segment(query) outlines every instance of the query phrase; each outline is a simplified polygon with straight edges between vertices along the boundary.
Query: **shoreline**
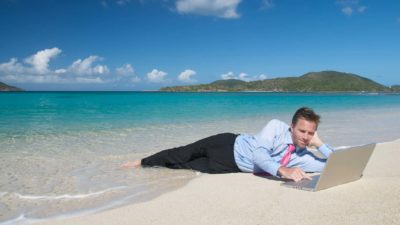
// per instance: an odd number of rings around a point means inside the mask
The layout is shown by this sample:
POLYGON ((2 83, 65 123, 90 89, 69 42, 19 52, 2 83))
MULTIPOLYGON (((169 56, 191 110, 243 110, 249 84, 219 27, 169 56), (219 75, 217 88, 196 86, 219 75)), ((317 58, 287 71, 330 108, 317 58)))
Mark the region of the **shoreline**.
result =
POLYGON ((241 93, 266 93, 287 94, 345 94, 400 94, 400 91, 341 91, 272 91, 254 90, 232 91, 219 90, 197 91, 174 91, 152 90, 94 90, 23 90, 21 91, 0 91, 0 93, 58 93, 56 92, 63 93, 97 93, 95 92, 102 93, 178 93, 176 94, 183 93, 241 93))
POLYGON ((180 188, 163 194, 149 201, 136 203, 114 209, 92 214, 66 218, 56 218, 40 221, 29 221, 36 225, 67 224, 204 224, 293 224, 294 222, 302 224, 398 224, 400 220, 400 201, 397 197, 400 193, 400 169, 396 167, 396 159, 400 157, 400 151, 395 150, 400 148, 400 139, 388 142, 378 143, 361 180, 317 192, 310 192, 281 187, 279 181, 258 177, 247 173, 212 175, 203 174, 180 188), (289 211, 289 215, 284 214, 289 211), (298 215, 302 215, 299 219, 298 215))

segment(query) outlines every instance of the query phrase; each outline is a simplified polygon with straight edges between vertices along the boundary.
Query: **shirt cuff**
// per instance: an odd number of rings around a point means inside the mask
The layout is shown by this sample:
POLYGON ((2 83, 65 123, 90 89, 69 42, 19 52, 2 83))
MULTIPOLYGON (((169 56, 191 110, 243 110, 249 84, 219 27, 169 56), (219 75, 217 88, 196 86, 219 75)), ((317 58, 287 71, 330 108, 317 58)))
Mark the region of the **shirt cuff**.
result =
POLYGON ((272 163, 268 166, 267 171, 267 172, 274 176, 278 177, 278 170, 281 166, 281 164, 277 163, 272 163))
POLYGON ((318 148, 316 149, 320 152, 326 157, 328 158, 330 154, 334 151, 333 148, 326 144, 324 144, 318 148))

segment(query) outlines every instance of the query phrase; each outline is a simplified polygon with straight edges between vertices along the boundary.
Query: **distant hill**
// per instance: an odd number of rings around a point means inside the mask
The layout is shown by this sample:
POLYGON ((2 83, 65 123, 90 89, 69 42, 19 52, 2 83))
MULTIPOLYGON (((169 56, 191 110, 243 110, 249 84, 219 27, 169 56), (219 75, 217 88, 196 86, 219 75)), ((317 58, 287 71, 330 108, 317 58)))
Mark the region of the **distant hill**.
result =
POLYGON ((396 92, 400 92, 400 85, 393 85, 392 87, 391 85, 391 90, 396 92))
POLYGON ((260 91, 283 92, 314 92, 337 91, 341 92, 354 91, 381 92, 388 91, 392 91, 392 89, 364 77, 355 74, 332 71, 323 71, 321 72, 313 72, 307 73, 299 77, 289 77, 269 79, 248 82, 240 80, 220 80, 207 84, 167 87, 160 89, 162 91, 174 91, 178 92, 183 91, 193 92, 210 91, 260 91))
POLYGON ((7 84, 0 82, 0 91, 23 91, 23 90, 17 87, 7 85, 7 84))

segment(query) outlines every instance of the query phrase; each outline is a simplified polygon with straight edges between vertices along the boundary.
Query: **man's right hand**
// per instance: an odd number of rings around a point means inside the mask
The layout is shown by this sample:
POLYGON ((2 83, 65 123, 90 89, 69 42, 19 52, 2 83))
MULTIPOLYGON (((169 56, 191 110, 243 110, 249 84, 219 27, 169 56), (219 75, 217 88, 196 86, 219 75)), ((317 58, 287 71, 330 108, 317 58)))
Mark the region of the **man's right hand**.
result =
POLYGON ((291 168, 289 168, 281 166, 278 170, 278 172, 281 176, 285 178, 294 180, 296 182, 303 180, 301 179, 306 179, 311 180, 312 178, 306 174, 303 170, 297 167, 291 168))

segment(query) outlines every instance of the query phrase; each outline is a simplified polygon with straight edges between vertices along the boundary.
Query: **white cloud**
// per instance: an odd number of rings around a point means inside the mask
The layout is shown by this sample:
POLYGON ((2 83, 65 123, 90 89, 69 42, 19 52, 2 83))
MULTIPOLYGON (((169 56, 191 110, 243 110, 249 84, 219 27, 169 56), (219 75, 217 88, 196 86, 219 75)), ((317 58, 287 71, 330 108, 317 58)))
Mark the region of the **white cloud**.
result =
POLYGON ((341 6, 341 9, 342 13, 348 16, 349 16, 353 15, 356 12, 360 13, 364 13, 367 9, 367 7, 363 5, 361 5, 359 0, 337 0, 336 3, 337 4, 341 6))
POLYGON ((164 77, 168 74, 165 72, 160 70, 154 69, 152 71, 147 74, 147 77, 150 82, 159 83, 164 82, 164 77))
POLYGON ((242 72, 242 73, 239 74, 239 78, 240 80, 249 81, 249 79, 248 74, 242 72))
POLYGON ((134 69, 131 64, 126 64, 116 69, 116 73, 119 75, 129 75, 134 74, 134 69))
POLYGON ((344 14, 349 16, 352 15, 353 11, 353 9, 351 7, 347 6, 343 8, 341 9, 343 10, 341 10, 344 14))
POLYGON ((8 81, 21 82, 21 77, 15 75, 9 74, 7 75, 3 75, 2 77, 3 81, 8 81))
POLYGON ((179 80, 183 82, 190 83, 196 82, 197 81, 191 78, 196 75, 196 71, 188 69, 186 69, 186 70, 179 74, 178 79, 179 80))
POLYGON ((67 80, 53 75, 49 75, 31 74, 26 74, 22 76, 18 74, 10 74, 4 76, 3 79, 7 81, 10 81, 18 83, 67 83, 67 80))
POLYGON ((262 80, 267 79, 267 75, 263 74, 262 74, 258 76, 250 76, 246 73, 243 73, 243 72, 238 75, 236 75, 232 72, 229 72, 225 74, 220 75, 223 80, 234 79, 246 81, 248 82, 249 81, 262 80))
POLYGON ((268 78, 268 76, 264 74, 260 74, 258 77, 259 80, 264 80, 268 78))
POLYGON ((24 71, 24 67, 19 63, 18 62, 17 58, 11 58, 8 62, 0 64, 0 72, 8 74, 13 73, 22 73, 24 71))
MULTIPOLYGON (((147 0, 115 0, 101 0, 99 4, 105 8, 108 8, 109 4, 115 4, 122 7, 131 4, 133 2, 137 2, 141 4, 145 4, 147 0)), ((165 2, 170 1, 168 0, 162 0, 165 2)))
POLYGON ((366 11, 367 9, 367 7, 365 6, 362 6, 358 7, 358 12, 362 13, 366 11))
POLYGON ((189 14, 193 14, 207 16, 214 16, 222 18, 229 19, 239 18, 241 16, 237 12, 237 6, 240 4, 241 0, 177 0, 175 5, 178 12, 183 13, 189 14))
POLYGON ((130 3, 130 0, 117 0, 116 3, 118 5, 122 6, 127 4, 130 3))
POLYGON ((107 8, 108 7, 108 3, 104 0, 103 0, 99 3, 105 8, 107 8))
POLYGON ((224 80, 233 79, 237 79, 233 73, 234 72, 229 72, 225 74, 220 75, 222 76, 220 77, 224 80))
POLYGON ((142 80, 137 76, 133 76, 135 77, 132 77, 130 81, 133 83, 138 83, 142 80))
POLYGON ((337 0, 336 2, 337 4, 346 5, 354 5, 359 3, 359 0, 337 0))
POLYGON ((94 75, 104 75, 109 73, 109 70, 107 66, 98 64, 96 65, 92 65, 97 61, 102 59, 97 56, 90 56, 83 60, 79 59, 66 69, 65 68, 61 68, 54 70, 49 69, 49 64, 51 60, 62 52, 60 49, 55 47, 56 48, 46 49, 39 51, 23 60, 24 64, 18 62, 17 58, 12 58, 7 62, 0 64, 0 77, 2 80, 20 83, 98 83, 111 82, 111 79, 105 80, 100 77, 94 77, 94 75))
POLYGON ((106 83, 102 78, 98 77, 93 78, 81 77, 76 77, 75 81, 76 80, 79 83, 98 83, 96 84, 106 83))
POLYGON ((58 69, 54 71, 56 74, 63 74, 67 72, 67 70, 65 69, 58 69))
POLYGON ((44 74, 49 72, 48 66, 50 59, 55 57, 61 53, 61 50, 55 47, 54 48, 42 50, 37 52, 36 54, 29 57, 25 59, 25 62, 31 65, 32 65, 34 72, 38 73, 39 74, 44 74))
POLYGON ((137 75, 136 77, 135 71, 132 65, 130 64, 126 64, 120 67, 119 67, 115 70, 117 75, 119 75, 119 78, 116 80, 121 80, 130 82, 135 83, 137 83, 141 81, 141 80, 137 75))
POLYGON ((79 59, 74 62, 73 63, 68 69, 68 71, 78 75, 84 75, 101 74, 105 74, 109 73, 109 70, 107 66, 103 65, 97 65, 93 67, 92 64, 97 61, 102 59, 100 57, 96 56, 89 56, 83 60, 79 59))
MULTIPOLYGON (((130 64, 125 64, 114 69, 112 74, 107 65, 98 63, 103 59, 95 54, 82 59, 78 59, 74 61, 68 66, 54 69, 50 69, 50 63, 52 59, 61 53, 61 49, 55 48, 42 50, 28 57, 20 62, 17 58, 11 58, 7 61, 0 64, 0 80, 15 83, 55 83, 62 84, 67 83, 72 84, 76 83, 93 84, 116 83, 137 83, 146 80, 136 75, 134 67, 130 64)), ((167 73, 160 70, 154 69, 147 74, 147 81, 150 82, 160 83, 166 81, 167 73)), ((179 74, 178 79, 183 82, 196 82, 194 78, 196 71, 188 69, 179 74)))
POLYGON ((274 4, 272 0, 262 0, 261 3, 261 9, 269 9, 274 7, 274 4))
MULTIPOLYGON (((17 58, 11 58, 8 62, 0 64, 0 77, 5 80, 20 83, 60 83, 66 81, 61 77, 57 76, 56 72, 51 71, 48 67, 50 60, 60 54, 61 50, 57 48, 50 49, 46 49, 39 51, 33 55, 28 57, 24 60, 25 64, 19 63, 17 58)), ((57 70, 57 72, 61 72, 61 70, 57 70)))
POLYGON ((107 66, 102 65, 98 65, 93 68, 93 73, 96 74, 105 74, 109 73, 109 70, 107 66))

